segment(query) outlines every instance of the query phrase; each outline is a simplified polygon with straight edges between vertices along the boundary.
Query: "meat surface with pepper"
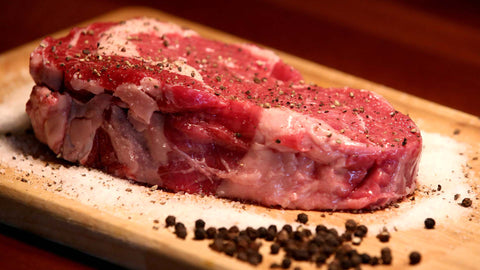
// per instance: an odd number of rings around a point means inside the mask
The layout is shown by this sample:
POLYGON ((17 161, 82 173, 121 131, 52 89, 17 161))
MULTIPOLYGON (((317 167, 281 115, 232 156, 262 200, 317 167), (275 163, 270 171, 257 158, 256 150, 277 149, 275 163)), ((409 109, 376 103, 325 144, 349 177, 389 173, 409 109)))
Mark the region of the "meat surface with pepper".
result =
POLYGON ((303 82, 299 72, 285 63, 273 52, 250 44, 228 44, 203 38, 193 31, 149 18, 137 18, 118 23, 95 23, 83 28, 74 28, 65 38, 45 38, 31 55, 30 72, 36 83, 27 104, 27 111, 37 138, 63 159, 103 170, 113 175, 159 186, 172 191, 183 191, 256 202, 268 206, 278 206, 291 209, 357 209, 382 207, 413 192, 421 148, 421 135, 414 122, 407 116, 396 111, 384 98, 370 91, 347 88, 323 88, 303 82))

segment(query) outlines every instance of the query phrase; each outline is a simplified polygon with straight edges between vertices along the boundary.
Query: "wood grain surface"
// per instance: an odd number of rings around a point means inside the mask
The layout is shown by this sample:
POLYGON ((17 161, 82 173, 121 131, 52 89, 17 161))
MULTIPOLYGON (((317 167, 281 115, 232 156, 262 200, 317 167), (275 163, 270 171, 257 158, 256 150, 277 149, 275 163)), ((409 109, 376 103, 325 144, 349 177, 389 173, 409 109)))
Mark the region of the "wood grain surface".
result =
MULTIPOLYGON (((152 224, 149 219, 123 209, 87 205, 79 201, 43 187, 52 179, 44 179, 39 175, 29 175, 27 182, 19 181, 25 175, 17 169, 0 164, 3 173, 0 177, 0 222, 16 227, 128 268, 143 269, 197 268, 204 269, 255 269, 247 264, 210 250, 207 241, 179 240, 167 229, 152 230, 152 224)), ((399 110, 410 115, 424 131, 451 136, 454 129, 461 129, 461 133, 455 136, 455 140, 470 146, 465 154, 470 158, 478 154, 480 137, 480 120, 476 117, 340 72, 278 51, 285 61, 300 70, 307 81, 311 81, 323 86, 348 86, 372 90, 384 96, 399 110)), ((408 253, 414 249, 422 250, 423 260, 415 269, 478 269, 480 248, 480 231, 478 201, 474 199, 474 205, 468 218, 450 221, 438 225, 434 231, 425 231, 422 227, 395 232, 388 245, 392 248, 395 257, 394 264, 387 269, 403 269, 408 267, 408 253)), ((11 102, 11 94, 17 90, 31 87, 33 83, 28 74, 28 55, 39 42, 35 41, 0 55, 0 104, 11 102)), ((244 42, 236 37, 150 9, 130 7, 116 11, 92 20, 121 20, 138 16, 150 16, 166 21, 171 21, 194 29, 203 36, 227 42, 244 42)), ((363 214, 343 213, 326 213, 309 211, 310 224, 323 223, 340 227, 347 218, 366 220, 379 220, 395 214, 395 208, 363 214)), ((261 214, 266 217, 286 223, 293 222, 299 211, 287 211, 245 204, 242 211, 261 214)), ((370 234, 361 246, 361 250, 377 253, 383 245, 370 234)), ((471 186, 478 186, 479 162, 471 162, 471 186)), ((195 197, 191 200, 201 203, 211 203, 215 206, 225 204, 225 200, 195 197)), ((269 269, 270 263, 278 261, 278 256, 265 256, 263 263, 256 268, 269 269)), ((160 195, 175 199, 179 196, 169 193, 160 195)), ((262 248, 263 254, 268 254, 269 246, 265 244, 262 248)), ((472 187, 472 197, 478 197, 478 191, 472 187)), ((315 267, 311 264, 301 263, 302 268, 315 267)), ((136 184, 131 184, 136 189, 143 189, 136 184)), ((186 215, 195 215, 195 213, 182 213, 186 215)), ((5 133, 13 130, 0 130, 5 133)))

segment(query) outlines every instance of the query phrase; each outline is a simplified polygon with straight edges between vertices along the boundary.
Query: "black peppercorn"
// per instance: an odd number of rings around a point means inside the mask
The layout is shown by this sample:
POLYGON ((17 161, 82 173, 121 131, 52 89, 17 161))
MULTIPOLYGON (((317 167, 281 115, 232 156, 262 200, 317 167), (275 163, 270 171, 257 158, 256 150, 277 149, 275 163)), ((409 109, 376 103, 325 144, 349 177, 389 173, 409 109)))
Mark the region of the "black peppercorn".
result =
POLYGON ((298 230, 294 232, 293 235, 293 239, 297 240, 298 241, 302 241, 303 237, 305 236, 303 232, 304 231, 298 231, 298 230))
POLYGON ((433 229, 435 226, 435 220, 432 218, 426 218, 424 222, 425 226, 425 228, 429 229, 433 229))
POLYGON ((280 245, 278 243, 274 243, 270 246, 271 254, 278 254, 278 253, 280 249, 280 245))
POLYGON ((206 235, 208 239, 213 239, 215 236, 217 231, 216 228, 212 227, 209 227, 206 232, 206 235))
POLYGON ((270 225, 267 230, 268 231, 274 232, 276 235, 277 231, 277 226, 275 225, 270 225))
POLYGON ((287 269, 291 266, 291 260, 289 258, 285 258, 283 259, 281 264, 282 268, 287 269))
POLYGON ((366 253, 362 253, 360 256, 361 259, 363 264, 366 264, 370 262, 371 260, 371 259, 370 255, 366 253))
POLYGON ((373 257, 372 257, 369 263, 370 265, 374 266, 379 264, 379 258, 375 256, 373 257))
POLYGON ((349 241, 353 240, 352 239, 352 233, 347 231, 341 235, 340 238, 342 242, 349 241))
POLYGON ((389 233, 386 229, 385 227, 376 237, 381 241, 379 242, 388 242, 390 238, 390 234, 389 233))
POLYGON ((308 215, 304 213, 301 213, 297 215, 297 221, 303 224, 306 224, 308 221, 308 215))
POLYGON ((347 231, 353 232, 355 231, 357 227, 357 223, 352 219, 348 219, 345 223, 345 227, 347 231))
POLYGON ((292 233, 293 229, 291 225, 287 224, 283 226, 282 229, 283 230, 285 230, 288 234, 292 233))
POLYGON ((255 229, 251 227, 247 227, 246 232, 247 232, 247 236, 252 240, 256 240, 258 237, 258 233, 256 229, 255 231, 255 229))
POLYGON ((228 236, 228 232, 226 228, 224 227, 222 227, 217 230, 217 237, 224 239, 228 239, 229 238, 228 236))
POLYGON ((237 258, 242 261, 247 261, 248 259, 247 253, 245 251, 241 251, 237 254, 237 258))
POLYGON ((225 243, 223 249, 224 249, 224 253, 228 255, 228 256, 232 256, 234 255, 236 251, 236 247, 234 243, 231 241, 227 241, 229 242, 225 243))
POLYGON ((204 228, 195 228, 194 233, 194 239, 199 240, 204 240, 207 236, 206 232, 204 228))
POLYGON ((354 233, 354 235, 362 238, 365 237, 368 231, 368 228, 364 225, 359 225, 356 229, 354 233))
POLYGON ((166 223, 166 227, 174 226, 176 222, 176 220, 175 216, 170 215, 168 216, 167 217, 165 221, 166 223))
POLYGON ((228 233, 239 233, 239 229, 238 227, 234 225, 235 226, 233 226, 228 229, 228 233))
POLYGON ((339 261, 337 260, 335 260, 331 262, 328 265, 328 270, 341 270, 342 268, 342 267, 339 261))
POLYGON ((335 235, 331 234, 328 234, 325 239, 326 244, 330 245, 331 246, 336 247, 340 245, 340 243, 335 235))
POLYGON ((315 229, 315 230, 317 234, 321 232, 327 232, 328 230, 326 226, 322 225, 317 225, 315 229))
POLYGON ((309 254, 308 250, 304 249, 294 249, 292 253, 292 256, 295 260, 300 261, 304 261, 309 260, 310 257, 309 254))
POLYGON ((327 255, 326 255, 322 253, 321 253, 316 257, 315 261, 317 265, 318 266, 319 266, 325 263, 328 258, 327 255))
POLYGON ((277 235, 277 241, 281 246, 282 244, 282 246, 286 244, 286 243, 289 238, 289 237, 288 233, 284 230, 280 231, 277 235))
POLYGON ((381 255, 382 263, 386 265, 390 265, 392 262, 392 256, 390 248, 386 247, 381 249, 381 255))
POLYGON ((260 253, 256 252, 254 253, 248 254, 248 262, 253 265, 257 265, 262 262, 263 258, 263 257, 260 253))
POLYGON ((334 235, 335 237, 339 237, 339 235, 336 229, 332 228, 328 230, 328 233, 334 235))
POLYGON ((204 228, 205 226, 205 221, 201 220, 203 219, 199 219, 197 220, 196 220, 195 224, 195 228, 204 228))
POLYGON ((409 261, 410 265, 414 265, 419 263, 421 260, 421 254, 419 252, 415 251, 414 251, 410 253, 409 257, 409 261))
POLYGON ((341 267, 341 269, 349 269, 353 266, 349 258, 345 256, 341 256, 343 257, 339 258, 339 262, 341 267))
POLYGON ((362 259, 360 255, 357 254, 359 253, 353 253, 351 257, 351 262, 354 267, 355 267, 359 266, 362 262, 362 259))
POLYGON ((175 234, 176 234, 178 238, 185 239, 187 232, 185 227, 183 223, 178 222, 178 223, 175 224, 175 234))
POLYGON ((209 245, 210 248, 214 250, 219 252, 223 252, 224 248, 223 240, 219 238, 215 238, 213 242, 209 245))
POLYGON ((275 238, 276 234, 277 233, 272 230, 267 230, 267 234, 265 238, 266 241, 273 241, 275 238))
POLYGON ((258 237, 261 238, 266 238, 267 234, 267 229, 265 227, 261 227, 257 229, 258 237))
POLYGON ((472 200, 469 198, 464 198, 461 203, 460 205, 464 207, 470 207, 472 204, 472 200))

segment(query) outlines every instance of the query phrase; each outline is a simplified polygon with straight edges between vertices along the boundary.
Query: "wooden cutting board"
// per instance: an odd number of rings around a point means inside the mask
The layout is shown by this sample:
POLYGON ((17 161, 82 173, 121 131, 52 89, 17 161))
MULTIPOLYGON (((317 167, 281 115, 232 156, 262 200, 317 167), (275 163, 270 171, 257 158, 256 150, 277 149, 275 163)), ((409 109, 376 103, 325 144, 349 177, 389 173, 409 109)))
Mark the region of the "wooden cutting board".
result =
MULTIPOLYGON (((263 263, 256 267, 208 249, 209 241, 192 241, 193 221, 197 218, 204 218, 209 226, 254 226, 289 223, 296 226, 295 219, 299 211, 287 211, 209 197, 169 193, 108 176, 95 171, 82 168, 57 160, 24 129, 29 124, 23 109, 33 82, 28 73, 28 55, 40 42, 36 41, 0 55, 0 105, 4 113, 0 125, 0 222, 23 229, 129 268, 144 269, 198 268, 203 269, 269 269, 271 262, 281 262, 282 255, 269 255, 269 244, 264 243, 261 249, 264 259, 263 263), (190 232, 186 240, 177 239, 170 230, 164 228, 164 218, 170 214, 176 215, 178 220, 185 222, 190 232)), ((343 230, 342 224, 350 217, 372 228, 358 250, 378 255, 380 248, 387 246, 392 249, 394 260, 390 269, 408 268, 408 253, 415 249, 422 253, 422 262, 414 267, 418 269, 480 269, 480 214, 478 196, 480 163, 478 159, 480 148, 480 122, 479 118, 313 63, 278 51, 285 61, 300 70, 307 82, 311 81, 323 86, 347 86, 372 90, 386 97, 398 110, 409 114, 426 134, 431 148, 442 148, 443 144, 431 146, 434 137, 445 143, 447 148, 457 144, 463 147, 450 150, 465 164, 460 164, 456 173, 461 169, 462 179, 452 178, 442 171, 443 164, 438 164, 438 176, 450 189, 467 185, 465 196, 473 198, 473 207, 463 208, 451 197, 444 197, 453 190, 432 191, 432 183, 425 184, 416 193, 417 205, 409 199, 394 207, 369 213, 338 213, 315 211, 306 212, 310 218, 308 226, 322 223, 343 230), (391 228, 392 237, 389 243, 380 243, 375 237, 379 227, 384 225, 391 228), (422 225, 424 217, 438 217, 436 230, 425 230, 422 225), (449 207, 438 209, 430 201, 435 199, 449 207), (431 208, 420 210, 422 201, 431 208)), ((227 42, 246 42, 238 38, 152 9, 133 7, 115 11, 90 21, 117 21, 139 16, 147 16, 169 21, 191 28, 206 37, 227 42)), ((294 263, 292 267, 315 268, 313 263, 294 263)), ((67 33, 63 31, 53 35, 58 36, 67 33)), ((436 158, 434 154, 424 158, 436 158)))

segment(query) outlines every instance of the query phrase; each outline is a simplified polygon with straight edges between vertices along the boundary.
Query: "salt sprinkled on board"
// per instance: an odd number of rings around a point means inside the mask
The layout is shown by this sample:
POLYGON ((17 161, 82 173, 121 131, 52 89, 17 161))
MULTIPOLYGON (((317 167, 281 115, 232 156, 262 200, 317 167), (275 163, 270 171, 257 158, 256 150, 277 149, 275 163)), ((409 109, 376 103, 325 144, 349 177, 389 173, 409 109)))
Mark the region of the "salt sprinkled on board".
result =
POLYGON ((419 171, 417 181, 417 188, 414 201, 400 203, 400 206, 391 217, 386 219, 380 224, 374 224, 368 225, 372 231, 378 231, 384 226, 390 229, 404 230, 409 228, 422 227, 424 219, 428 217, 434 218, 438 223, 442 223, 442 219, 450 219, 454 221, 468 214, 471 210, 460 207, 454 199, 455 194, 459 194, 461 198, 467 196, 470 187, 466 180, 462 166, 467 162, 467 156, 459 154, 466 152, 466 146, 448 137, 433 133, 422 132, 423 144, 422 154, 419 166, 419 171), (439 184, 442 188, 438 191, 439 184))
POLYGON ((162 221, 170 214, 175 214, 183 223, 193 225, 196 219, 201 218, 205 220, 208 226, 229 226, 236 225, 240 227, 255 226, 266 226, 272 224, 283 225, 286 221, 273 219, 262 213, 257 213, 250 211, 244 211, 241 203, 228 200, 219 199, 212 196, 204 196, 179 193, 172 193, 159 190, 151 191, 150 188, 127 180, 114 177, 99 171, 79 166, 47 165, 43 160, 23 157, 24 153, 39 143, 34 141, 28 143, 25 135, 19 138, 0 136, 0 165, 12 168, 20 175, 24 173, 32 173, 43 179, 47 179, 43 185, 46 190, 107 212, 116 216, 141 222, 151 222, 156 219, 162 221))
MULTIPOLYGON (((51 157, 54 161, 47 164, 49 152, 45 152, 46 147, 37 142, 32 135, 14 135, 10 136, 0 136, 0 169, 11 168, 17 171, 17 175, 32 174, 44 181, 41 185, 45 190, 74 200, 122 218, 129 219, 135 222, 150 224, 155 220, 163 221, 171 213, 188 226, 192 226, 197 218, 205 219, 207 226, 229 226, 236 225, 240 228, 266 226, 273 224, 280 226, 294 221, 284 219, 281 214, 273 217, 263 212, 259 212, 249 205, 234 201, 207 196, 168 192, 161 190, 152 190, 146 186, 108 175, 97 170, 66 164, 51 157), (39 152, 46 156, 35 159, 31 155, 39 152)), ((391 230, 395 229, 400 230, 423 227, 423 222, 426 217, 435 218, 440 225, 443 219, 457 220, 469 213, 470 209, 459 207, 454 198, 455 194, 460 194, 461 198, 467 195, 470 188, 466 180, 463 166, 467 160, 466 155, 459 155, 466 150, 464 145, 448 137, 433 133, 422 133, 424 145, 418 176, 419 187, 415 194, 415 201, 407 200, 398 204, 399 208, 390 208, 358 216, 358 220, 369 227, 370 231, 379 231, 384 225, 391 230), (438 185, 442 185, 441 191, 435 191, 438 185)), ((326 225, 333 226, 326 221, 326 225)))

